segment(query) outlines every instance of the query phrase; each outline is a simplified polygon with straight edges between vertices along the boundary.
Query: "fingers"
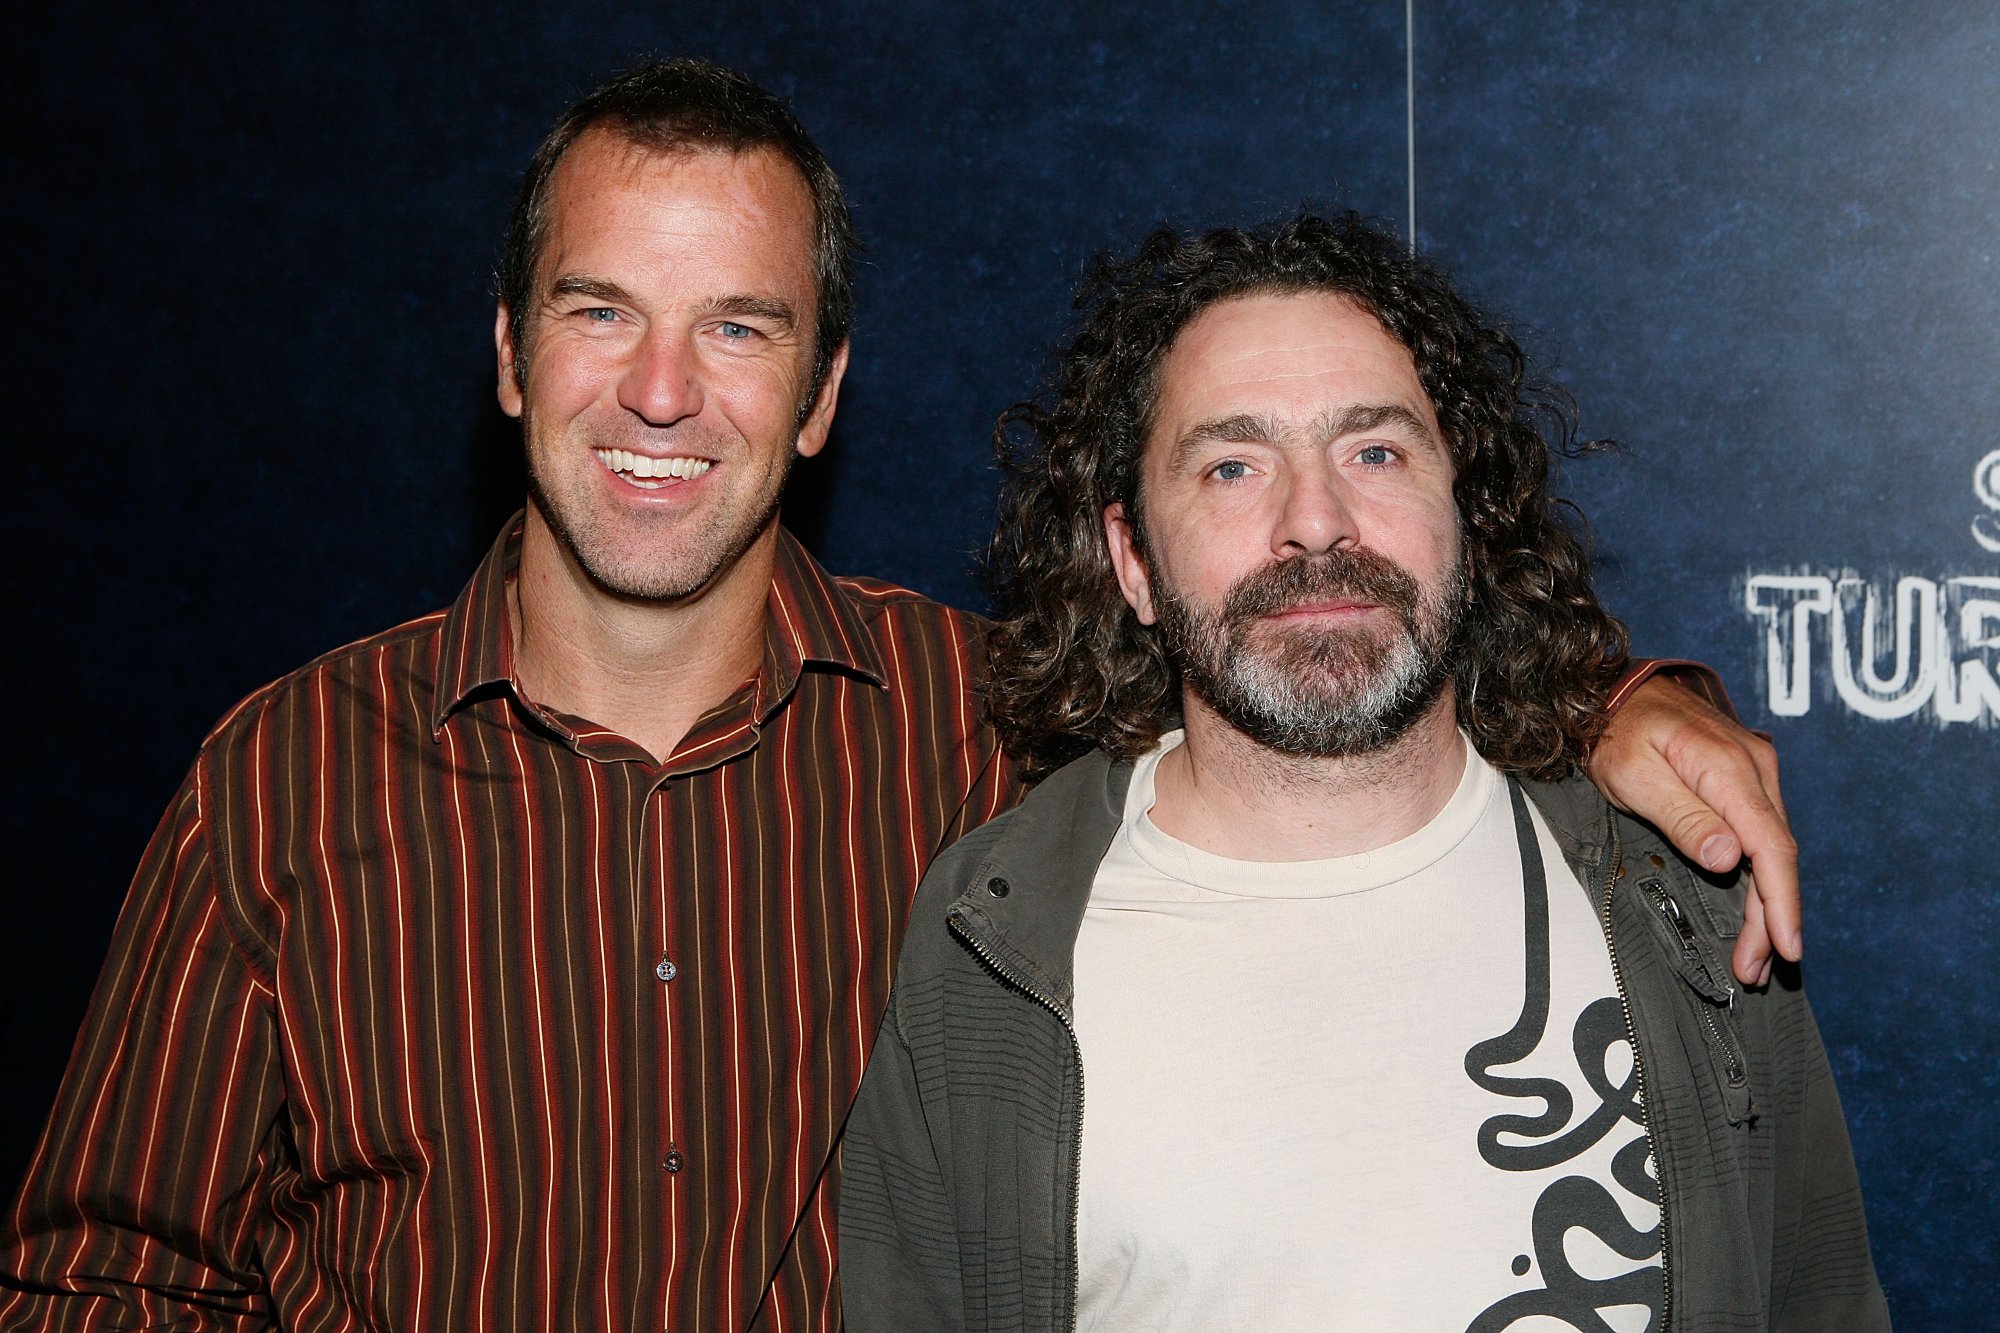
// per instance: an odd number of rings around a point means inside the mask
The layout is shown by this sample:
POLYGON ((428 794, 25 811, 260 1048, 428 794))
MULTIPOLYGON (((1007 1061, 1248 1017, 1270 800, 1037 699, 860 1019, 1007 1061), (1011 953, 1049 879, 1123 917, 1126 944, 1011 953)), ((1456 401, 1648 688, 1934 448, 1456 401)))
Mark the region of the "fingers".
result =
POLYGON ((1591 759, 1592 777, 1613 802, 1658 826, 1681 853, 1714 873, 1726 872, 1746 857, 1754 871, 1745 894, 1744 925, 1731 961, 1734 972, 1745 984, 1762 985, 1769 977, 1773 950, 1794 961, 1801 957, 1802 937, 1796 844, 1784 814, 1775 749, 1678 685, 1658 678, 1641 686, 1615 717, 1591 759))
POLYGON ((1768 983, 1772 967, 1771 946, 1761 893, 1755 891, 1753 879, 1752 890, 1746 894, 1743 928, 1732 956, 1732 969, 1738 978, 1747 985, 1760 987, 1768 983))
MULTIPOLYGON (((1732 971, 1745 985, 1760 986, 1767 982, 1772 963, 1775 934, 1778 952, 1796 961, 1801 947, 1796 852, 1787 832, 1772 832, 1765 824, 1783 831, 1782 817, 1771 803, 1763 802, 1761 842, 1751 838, 1740 839, 1730 829, 1758 822, 1746 805, 1736 807, 1733 784, 1697 774, 1694 780, 1729 794, 1716 797, 1736 813, 1727 818, 1685 785, 1675 794, 1656 797, 1666 815, 1652 820, 1685 857, 1716 873, 1725 873, 1747 858, 1743 925, 1733 952, 1732 971)), ((1635 801, 1633 811, 1644 815, 1644 807, 1635 801)))
MULTIPOLYGON (((1665 812, 1662 818, 1650 819, 1685 856, 1712 872, 1725 873, 1737 865, 1743 854, 1742 844, 1725 818, 1702 799, 1685 775, 1672 770, 1672 785, 1660 783, 1657 799, 1665 812)), ((1635 806, 1635 813, 1645 813, 1635 806)))
POLYGON ((1767 737, 1758 733, 1748 733, 1750 740, 1747 748, 1758 771, 1759 780, 1763 790, 1776 808, 1780 816, 1788 823, 1778 777, 1778 758, 1776 748, 1767 737))
POLYGON ((1736 949, 1737 975, 1748 984, 1762 984, 1769 972, 1770 949, 1795 962, 1802 956, 1802 928, 1797 845, 1786 819, 1779 790, 1775 749, 1761 739, 1743 732, 1710 762, 1697 758, 1685 762, 1701 766, 1691 779, 1698 795, 1734 833, 1753 872, 1745 899, 1745 929, 1736 949), (1757 971, 1749 970, 1754 955, 1757 971))

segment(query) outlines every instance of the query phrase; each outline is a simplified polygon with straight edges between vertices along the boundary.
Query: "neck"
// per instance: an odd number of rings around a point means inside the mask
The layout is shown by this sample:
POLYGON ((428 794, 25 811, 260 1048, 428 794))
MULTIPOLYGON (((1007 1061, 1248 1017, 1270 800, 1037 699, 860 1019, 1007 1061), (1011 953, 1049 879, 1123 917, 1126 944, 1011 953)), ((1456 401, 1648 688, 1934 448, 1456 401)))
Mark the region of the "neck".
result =
POLYGON ((641 745, 658 760, 666 759, 696 721, 751 679, 763 660, 767 600, 778 541, 774 522, 714 580, 686 598, 663 602, 620 596, 598 586, 530 504, 510 606, 518 686, 525 696, 545 708, 591 721, 641 745))
POLYGON ((1185 697, 1186 741, 1163 758, 1157 771, 1153 822, 1165 832, 1216 856, 1255 861, 1313 860, 1358 854, 1388 845, 1420 829, 1445 807, 1464 771, 1465 747, 1456 725, 1454 697, 1448 684, 1438 699, 1396 742, 1364 755, 1325 759, 1285 755, 1257 743, 1219 718, 1196 697, 1185 697))

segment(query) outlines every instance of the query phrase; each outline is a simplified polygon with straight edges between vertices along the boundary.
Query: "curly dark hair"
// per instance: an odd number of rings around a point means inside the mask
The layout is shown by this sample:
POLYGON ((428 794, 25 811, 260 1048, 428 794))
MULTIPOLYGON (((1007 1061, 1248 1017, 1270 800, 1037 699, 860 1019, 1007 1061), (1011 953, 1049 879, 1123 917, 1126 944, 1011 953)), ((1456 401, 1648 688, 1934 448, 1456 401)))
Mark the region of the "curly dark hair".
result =
POLYGON ((1351 212, 1328 218, 1306 215, 1254 230, 1154 231, 1128 260, 1100 254, 1076 297, 1081 323, 1062 355, 1051 406, 1030 401, 1011 408, 998 420, 993 441, 1004 475, 999 524, 986 563, 999 614, 991 638, 990 706, 1004 741, 1033 777, 1097 745, 1118 758, 1140 754, 1181 721, 1180 681, 1154 626, 1141 625, 1121 596, 1102 530, 1103 510, 1116 502, 1143 528, 1138 463, 1157 396, 1159 366, 1183 328, 1217 302, 1258 294, 1336 293, 1370 313, 1411 353, 1454 460, 1454 489, 1470 565, 1471 600, 1449 654, 1460 722, 1481 754, 1500 768, 1548 778, 1574 769, 1603 727, 1607 695, 1624 667, 1626 629, 1599 606, 1591 586, 1587 550, 1565 521, 1576 511, 1548 494, 1551 452, 1572 455, 1601 445, 1577 442, 1575 409, 1566 392, 1536 377, 1515 338, 1456 293, 1438 267, 1409 253, 1397 238, 1351 212))
POLYGON ((552 227, 551 198, 556 167, 576 141, 592 128, 605 127, 640 149, 657 154, 697 151, 748 152, 764 148, 783 156, 802 174, 816 212, 813 269, 817 287, 814 369, 799 411, 804 421, 852 324, 854 255, 859 248, 842 188, 826 158, 782 99, 736 71, 696 58, 676 57, 636 67, 610 78, 563 113, 531 159, 512 215, 495 278, 496 295, 507 311, 516 354, 515 375, 523 386, 531 353, 529 314, 533 306, 535 273, 552 227))

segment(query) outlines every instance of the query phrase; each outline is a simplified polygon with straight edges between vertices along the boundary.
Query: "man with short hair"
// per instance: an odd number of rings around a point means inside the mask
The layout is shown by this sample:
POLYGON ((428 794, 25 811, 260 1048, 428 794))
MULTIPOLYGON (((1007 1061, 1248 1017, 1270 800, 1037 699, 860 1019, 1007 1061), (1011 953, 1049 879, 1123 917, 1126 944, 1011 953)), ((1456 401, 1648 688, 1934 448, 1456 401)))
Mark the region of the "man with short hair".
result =
MULTIPOLYGON (((938 850, 1016 800, 1020 783, 981 714, 982 623, 877 581, 829 577, 775 519, 789 464, 824 446, 848 354, 851 232, 837 180, 783 103, 739 74, 675 59, 615 78, 566 113, 532 162, 510 231, 495 327, 501 404, 522 419, 531 493, 454 606, 330 654, 244 700, 209 736, 143 860, 48 1131, 0 1235, 0 1326, 29 1329, 153 1326, 314 1329, 818 1328, 835 1324, 835 1200, 841 1131, 889 990, 892 961, 914 884, 938 850)), ((1717 837, 1722 825, 1649 750, 1682 748, 1686 773, 1733 771, 1743 844, 1784 849, 1756 748, 1663 683, 1629 717, 1630 760, 1608 770, 1717 837)), ((1775 914, 1796 915, 1780 872, 1775 914)))
POLYGON ((735 73, 673 60, 611 81, 564 116, 530 166, 499 277, 498 396, 523 423, 531 496, 453 607, 327 656, 246 700, 212 733, 147 853, 44 1142, 5 1226, 0 1326, 489 1329, 826 1327, 833 1322, 835 1147, 885 996, 904 911, 922 869, 940 848, 1012 802, 1018 788, 971 691, 981 656, 978 622, 892 586, 828 576, 775 519, 790 462, 823 447, 848 353, 849 215, 830 168, 780 101, 735 73))
MULTIPOLYGON (((1850 1150, 1826 1060, 1794 972, 1745 990, 1725 967, 1744 886, 1688 864, 1651 827, 1616 813, 1576 772, 1601 725, 1626 636, 1594 600, 1583 546, 1558 522, 1536 410, 1561 403, 1527 383, 1519 347, 1395 240, 1350 217, 1191 237, 1156 232, 1127 263, 1099 265, 1053 407, 1025 407, 995 554, 1004 602, 993 646, 994 711, 1010 746, 1041 768, 1087 750, 935 863, 919 891, 886 1021, 847 1132, 841 1237, 846 1317, 854 1329, 1574 1329, 1885 1329, 1850 1150)), ((1540 413, 1567 446, 1572 429, 1561 410, 1540 413)))

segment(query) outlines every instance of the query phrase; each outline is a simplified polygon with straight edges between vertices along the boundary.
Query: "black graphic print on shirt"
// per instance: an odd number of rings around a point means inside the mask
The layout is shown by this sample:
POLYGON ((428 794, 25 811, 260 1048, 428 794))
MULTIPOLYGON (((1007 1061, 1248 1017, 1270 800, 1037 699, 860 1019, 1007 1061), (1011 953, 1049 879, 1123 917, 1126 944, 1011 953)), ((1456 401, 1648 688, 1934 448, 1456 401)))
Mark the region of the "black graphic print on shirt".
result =
MULTIPOLYGON (((1635 1198, 1658 1205, 1658 1186, 1647 1170, 1649 1148, 1639 1096, 1637 1058, 1615 1085, 1608 1071, 1613 1054, 1630 1040, 1621 1003, 1614 994, 1594 1001, 1581 1011, 1571 1033, 1572 1050, 1591 1098, 1580 1108, 1570 1087, 1558 1078, 1507 1076, 1494 1071, 1524 1061, 1542 1045, 1549 1021, 1551 956, 1548 884, 1537 837, 1520 786, 1510 779, 1509 786, 1523 869, 1525 982, 1521 1015, 1507 1032, 1475 1044, 1465 1056, 1465 1074, 1484 1091, 1541 1107, 1493 1115, 1479 1127, 1477 1148, 1485 1163, 1498 1170, 1553 1173, 1629 1123, 1638 1130, 1613 1156, 1611 1172, 1617 1186, 1635 1198)), ((1467 1327, 1467 1333, 1501 1333, 1531 1316, 1555 1320, 1582 1333, 1616 1333, 1602 1312, 1611 1307, 1643 1307, 1650 1312, 1647 1330, 1658 1329, 1664 1299, 1660 1227, 1634 1229, 1616 1198, 1598 1181, 1582 1174, 1560 1174, 1543 1189, 1532 1211, 1528 1249, 1512 1260, 1515 1276, 1538 1275, 1541 1286, 1508 1295, 1480 1312, 1467 1327), (1576 1272, 1565 1253, 1565 1236, 1573 1229, 1586 1230, 1613 1253, 1636 1264, 1631 1270, 1608 1278, 1588 1278, 1576 1272)))

